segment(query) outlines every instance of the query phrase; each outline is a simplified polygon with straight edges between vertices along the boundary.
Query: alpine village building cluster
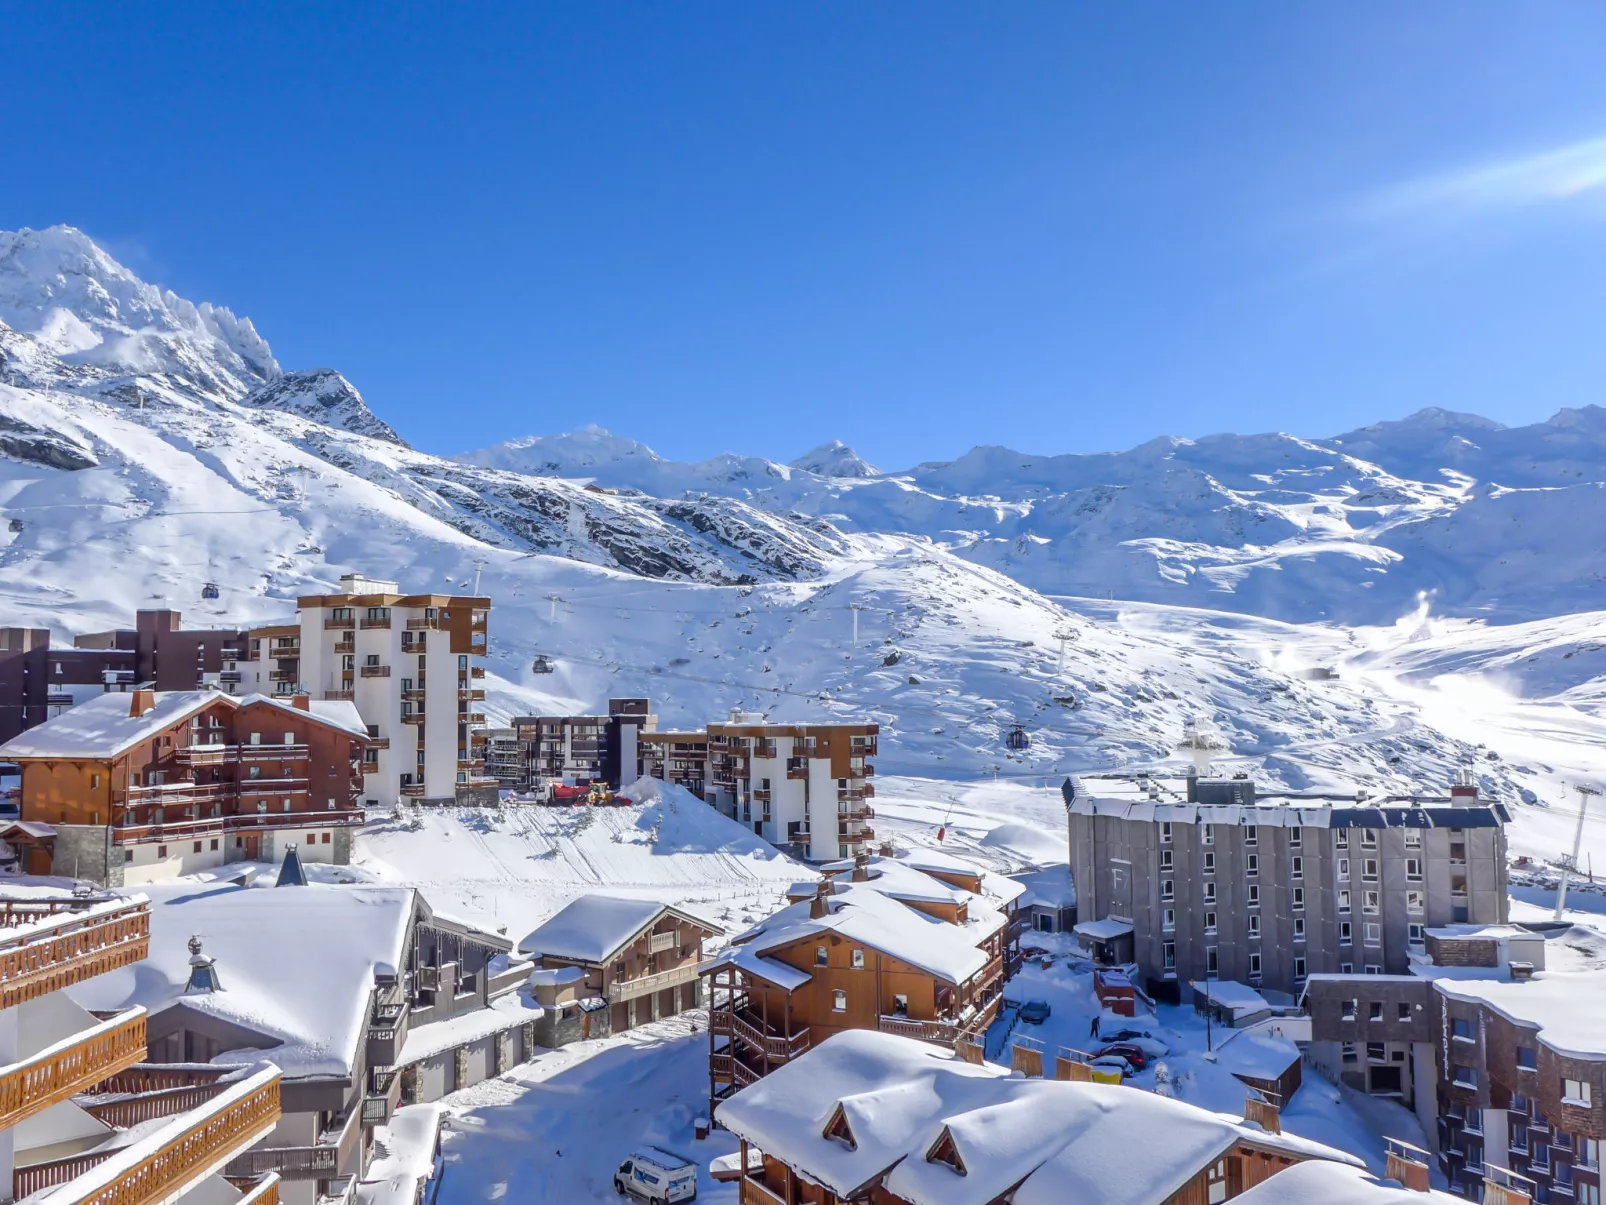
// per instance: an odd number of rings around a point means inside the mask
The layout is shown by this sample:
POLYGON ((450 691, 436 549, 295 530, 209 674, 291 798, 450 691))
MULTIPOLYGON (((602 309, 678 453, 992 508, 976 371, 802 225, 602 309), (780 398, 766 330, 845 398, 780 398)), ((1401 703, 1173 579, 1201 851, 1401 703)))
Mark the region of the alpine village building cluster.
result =
POLYGON ((400 593, 396 583, 349 575, 334 594, 301 597, 296 621, 256 628, 184 630, 175 611, 140 611, 133 628, 90 634, 59 650, 40 629, 0 630, 0 757, 20 771, 15 810, 0 832, 30 888, 0 900, 0 1095, 9 1173, 0 1192, 67 1205, 421 1204, 438 1163, 443 1098, 554 1048, 698 1009, 706 1016, 709 1116, 740 1144, 712 1173, 737 1183, 741 1205, 1044 1205, 1067 1200, 1134 1205, 1450 1199, 1429 1184, 1436 1173, 1458 1199, 1600 1205, 1600 1146, 1606 1126, 1606 962, 1584 958, 1571 925, 1514 924, 1508 913, 1506 811, 1464 776, 1441 798, 1262 792, 1249 777, 1089 775, 1064 782, 1069 864, 1004 876, 942 851, 899 848, 873 832, 875 723, 784 724, 738 713, 703 730, 660 731, 647 698, 609 699, 605 715, 524 716, 488 729, 482 700, 489 597, 400 593), (310 863, 348 864, 368 809, 427 806, 603 804, 641 777, 677 785, 814 870, 773 914, 732 933, 695 910, 599 892, 578 896, 519 941, 439 914, 417 889, 325 880, 310 863), (1290 1055, 1245 1073, 1242 1119, 1123 1084, 1105 1060, 1026 1037, 1005 986, 1024 966, 1029 931, 1073 939, 1098 1007, 1090 1037, 1142 1036, 1159 1006, 1188 1005, 1223 1030, 1257 1034, 1290 1055), (1351 1154, 1283 1132, 1280 1114, 1308 1070, 1357 1092, 1389 1098, 1417 1115, 1428 1150, 1391 1140, 1383 1181, 1351 1154), (222 879, 217 890, 193 891, 193 874, 222 879))

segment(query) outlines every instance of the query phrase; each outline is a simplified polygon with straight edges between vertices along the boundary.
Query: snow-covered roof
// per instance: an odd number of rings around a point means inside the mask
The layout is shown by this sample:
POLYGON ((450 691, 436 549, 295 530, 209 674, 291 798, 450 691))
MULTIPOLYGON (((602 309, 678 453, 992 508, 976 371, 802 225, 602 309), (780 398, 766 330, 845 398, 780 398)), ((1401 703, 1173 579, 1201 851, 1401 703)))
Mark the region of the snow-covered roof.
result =
POLYGON ((1107 941, 1133 934, 1134 928, 1131 922, 1105 918, 1106 919, 1080 922, 1073 926, 1073 931, 1076 935, 1086 937, 1096 941, 1107 941))
POLYGON ((1606 971, 1565 973, 1538 973, 1529 981, 1435 978, 1435 990, 1452 999, 1484 1003, 1514 1023, 1538 1027, 1538 1040, 1560 1054, 1580 1059, 1606 1060, 1606 1010, 1599 1005, 1606 996, 1606 971))
POLYGON ((1161 1096, 1118 1086, 1017 1078, 993 1064, 971 1064, 931 1044, 871 1031, 844 1031, 719 1105, 715 1117, 737 1135, 841 1196, 851 1196, 884 1174, 888 1192, 919 1205, 988 1205, 1014 1186, 1014 1205, 1058 1205, 1069 1200, 1114 1205, 1151 1205, 1166 1198, 1235 1142, 1250 1141, 1301 1156, 1360 1162, 1334 1149, 1286 1135, 1269 1135, 1234 1118, 1161 1096), (1153 1134, 1165 1134, 1164 1143, 1145 1143, 1142 1159, 1110 1156, 1153 1134), (946 1134, 964 1171, 931 1157, 946 1134), (825 1135, 840 1114, 853 1143, 825 1135))
MULTIPOLYGON (((1243 781, 1241 800, 1229 800, 1230 791, 1221 791, 1222 801, 1189 802, 1185 779, 1114 777, 1071 777, 1061 787, 1067 810, 1072 815, 1104 816, 1150 823, 1212 824, 1326 828, 1455 827, 1496 827, 1511 820, 1505 805, 1488 799, 1427 796, 1385 796, 1361 797, 1328 793, 1264 792, 1250 781, 1243 781)), ((1201 783, 1201 787, 1237 787, 1238 782, 1201 783)))
POLYGON ((1435 1189, 1425 1193, 1408 1190, 1394 1181, 1381 1180, 1363 1169, 1324 1160, 1310 1160, 1284 1170, 1234 1198, 1241 1205, 1332 1205, 1464 1205, 1465 1198, 1435 1189))
POLYGON ((105 758, 114 756, 184 720, 214 703, 236 708, 251 704, 266 704, 301 718, 312 720, 361 737, 368 732, 352 702, 341 700, 309 700, 309 710, 299 709, 287 700, 260 694, 234 696, 216 691, 151 692, 153 705, 137 717, 130 714, 135 694, 110 692, 94 696, 0 746, 0 758, 105 758))
MULTIPOLYGON (((759 955, 820 933, 835 933, 858 944, 878 950, 953 984, 963 983, 985 967, 989 957, 976 944, 990 934, 991 909, 988 926, 955 925, 925 914, 877 890, 874 883, 840 883, 827 901, 829 911, 822 917, 811 917, 813 901, 793 903, 733 940, 738 944, 749 944, 759 955)), ((981 901, 972 899, 971 908, 986 907, 981 901)))
POLYGON ((402 1048, 395 1058, 394 1066, 403 1067, 447 1050, 470 1044, 523 1023, 538 1020, 546 1010, 521 990, 498 998, 485 1008, 476 1009, 442 1020, 410 1028, 402 1048))
POLYGON ((537 968, 531 971, 527 981, 532 986, 560 986, 584 980, 586 972, 578 967, 569 966, 556 968, 537 968))
POLYGON ((722 949, 715 957, 702 965, 700 973, 707 974, 728 966, 734 967, 746 974, 756 977, 790 992, 810 981, 811 974, 775 959, 765 958, 749 944, 731 944, 722 949))
MULTIPOLYGON (((109 1010, 141 1005, 154 1015, 178 1003, 279 1040, 264 1051, 290 1077, 349 1075, 365 1034, 375 976, 393 976, 402 965, 417 896, 411 888, 320 885, 287 889, 187 884, 146 885, 139 892, 151 900, 150 956, 139 964, 106 973, 66 989, 85 1008, 109 1010), (214 959, 221 991, 185 993, 190 972, 188 939, 200 935, 205 955, 214 959)), ((222 1052, 218 1061, 242 1061, 237 1053, 222 1052)))
MULTIPOLYGON (((925 903, 957 905, 966 903, 973 898, 973 893, 946 883, 920 870, 894 860, 876 857, 870 860, 864 872, 868 876, 860 885, 868 886, 895 899, 925 903)), ((853 881, 838 877, 837 882, 853 881)), ((851 862, 846 869, 852 870, 851 862)))
POLYGON ((1236 1016, 1266 1010, 1271 1007, 1268 1001, 1252 987, 1236 981, 1224 980, 1192 981, 1191 985, 1194 992, 1203 996, 1212 1003, 1228 1009, 1236 1016))
POLYGON ((1068 865, 1061 864, 1008 876, 1023 889, 1019 899, 1021 907, 1037 906, 1049 908, 1075 907, 1076 894, 1068 865))
POLYGON ((398 1107, 388 1123, 375 1128, 374 1141, 375 1155, 358 1187, 357 1197, 361 1205, 410 1205, 420 1197, 419 1184, 433 1177, 435 1166, 435 1155, 446 1107, 437 1102, 398 1107))
POLYGON ((542 955, 588 963, 607 962, 661 916, 668 913, 685 922, 718 933, 718 927, 707 921, 655 900, 592 893, 578 897, 524 938, 519 945, 520 952, 534 956, 542 955))

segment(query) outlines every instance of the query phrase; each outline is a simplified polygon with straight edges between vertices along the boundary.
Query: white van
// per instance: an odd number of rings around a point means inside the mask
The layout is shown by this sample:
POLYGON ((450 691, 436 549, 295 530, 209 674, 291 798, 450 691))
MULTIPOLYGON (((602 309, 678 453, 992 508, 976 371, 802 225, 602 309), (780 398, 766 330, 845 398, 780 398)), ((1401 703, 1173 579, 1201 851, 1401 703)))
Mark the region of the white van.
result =
POLYGON ((693 1200, 697 1192, 697 1170, 696 1165, 656 1147, 645 1147, 631 1154, 619 1167, 614 1176, 614 1186, 617 1193, 633 1195, 646 1201, 665 1205, 693 1200))

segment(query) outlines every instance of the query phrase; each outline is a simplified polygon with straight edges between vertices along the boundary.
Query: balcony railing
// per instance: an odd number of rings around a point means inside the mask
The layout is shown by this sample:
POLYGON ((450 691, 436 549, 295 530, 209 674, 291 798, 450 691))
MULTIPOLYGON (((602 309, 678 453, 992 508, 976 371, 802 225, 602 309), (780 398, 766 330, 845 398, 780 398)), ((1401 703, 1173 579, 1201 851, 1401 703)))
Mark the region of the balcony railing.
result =
POLYGON ((405 797, 423 797, 426 793, 426 787, 422 784, 408 784, 400 787, 398 792, 405 797))
POLYGON ((710 1026, 714 1033, 724 1033, 747 1044, 754 1049, 761 1051, 773 1062, 783 1062, 798 1057, 809 1049, 811 1044, 810 1030, 806 1028, 788 1036, 766 1032, 761 1020, 754 1015, 728 1009, 718 1009, 710 1014, 710 1026))
POLYGON ((750 1086, 761 1078, 758 1072, 748 1067, 739 1059, 727 1054, 712 1054, 710 1058, 710 1072, 712 1077, 728 1079, 741 1087, 750 1086))
POLYGON ((268 678, 270 682, 296 682, 300 677, 298 669, 278 669, 269 671, 268 678))
POLYGON ((426 717, 423 711, 404 713, 400 718, 402 723, 414 725, 424 725, 426 717))
POLYGON ((335 643, 333 647, 333 651, 336 655, 351 654, 355 653, 355 644, 354 640, 347 641, 343 640, 335 643))
POLYGON ((349 617, 340 619, 326 618, 323 624, 324 630, 330 630, 351 629, 356 627, 354 618, 349 617))
POLYGON ((359 675, 364 678, 388 678, 391 673, 390 665, 365 665, 359 668, 359 675))
POLYGON ((63 1100, 140 1061, 145 1057, 146 1017, 144 1008, 134 1008, 60 1041, 27 1058, 0 1068, 0 1129, 7 1129, 63 1100))
POLYGON ((739 1205, 787 1205, 786 1198, 753 1175, 744 1175, 740 1182, 741 1187, 739 1205))
POLYGON ((0 1008, 6 1008, 145 959, 149 952, 149 905, 117 900, 74 914, 61 914, 7 931, 0 938, 0 1008))
POLYGON ((437 619, 411 618, 406 621, 406 629, 411 630, 432 629, 436 629, 438 625, 437 619))
POLYGON ((470 669, 470 674, 472 678, 481 679, 485 677, 485 669, 481 666, 472 666, 470 669))
POLYGON ((389 629, 392 625, 391 617, 364 617, 359 622, 359 627, 365 630, 374 629, 389 629))
POLYGON ((305 744, 243 744, 237 747, 239 759, 246 762, 262 760, 282 761, 287 760, 304 760, 310 756, 310 746, 305 744))
MULTIPOLYGON (((104 1162, 86 1172, 50 1198, 59 1205, 139 1205, 174 1200, 218 1167, 222 1161, 270 1134, 280 1117, 279 1069, 268 1065, 196 1110, 173 1119, 141 1141, 106 1156, 104 1162)), ((267 1196, 253 1198, 260 1205, 267 1205, 267 1196)))
POLYGON ((882 1032, 912 1038, 950 1047, 960 1034, 960 1026, 952 1022, 932 1020, 918 1020, 900 1016, 883 1015, 879 1019, 879 1028, 882 1032))
POLYGON ((689 982, 696 982, 699 977, 699 969, 696 962, 692 962, 683 967, 611 983, 608 992, 609 1003, 617 1003, 689 982))
POLYGON ((78 1097, 74 1104, 110 1126, 121 1129, 198 1108, 253 1071, 245 1066, 167 1066, 140 1063, 133 1066, 97 1084, 93 1095, 78 1097))
POLYGON ((224 744, 209 744, 207 745, 194 745, 175 748, 171 753, 176 764, 183 766, 206 765, 221 765, 229 758, 231 746, 224 744))
POLYGON ((354 695, 354 690, 348 687, 342 689, 328 690, 322 693, 324 700, 344 700, 349 701, 353 699, 354 695))

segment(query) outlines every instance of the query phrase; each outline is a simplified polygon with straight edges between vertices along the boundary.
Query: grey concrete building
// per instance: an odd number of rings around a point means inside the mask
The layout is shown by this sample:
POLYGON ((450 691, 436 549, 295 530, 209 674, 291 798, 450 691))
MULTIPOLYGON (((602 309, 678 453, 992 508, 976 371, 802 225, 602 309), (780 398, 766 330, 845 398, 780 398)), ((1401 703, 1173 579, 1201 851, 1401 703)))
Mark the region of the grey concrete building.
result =
POLYGON ((1431 925, 1502 922, 1507 918, 1505 807, 1479 798, 1475 787, 1460 783, 1445 798, 1388 798, 1260 792, 1249 778, 1205 779, 1190 773, 1186 778, 1095 776, 1067 779, 1062 789, 1068 816, 1070 862, 1081 920, 1131 925, 1132 954, 1145 990, 1160 998, 1180 1000, 1189 981, 1216 978, 1244 982, 1267 992, 1296 995, 1314 973, 1403 974, 1431 925))

